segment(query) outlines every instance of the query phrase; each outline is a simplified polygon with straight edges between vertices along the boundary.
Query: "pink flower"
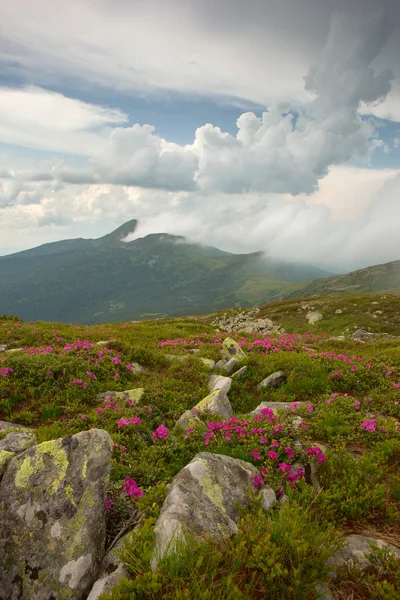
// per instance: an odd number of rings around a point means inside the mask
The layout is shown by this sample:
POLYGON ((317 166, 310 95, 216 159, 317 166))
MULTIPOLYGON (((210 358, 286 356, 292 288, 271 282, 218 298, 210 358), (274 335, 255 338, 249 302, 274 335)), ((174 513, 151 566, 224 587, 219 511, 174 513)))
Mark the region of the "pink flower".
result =
POLYGON ((263 477, 260 475, 255 475, 253 478, 253 484, 256 488, 260 487, 265 484, 264 483, 263 477))
POLYGON ((309 405, 308 403, 306 407, 309 412, 313 412, 314 411, 314 407, 310 404, 309 405))
POLYGON ((361 403, 359 401, 355 401, 354 404, 355 409, 358 410, 360 407, 361 403))
POLYGON ((122 361, 121 360, 119 357, 113 357, 112 360, 113 363, 117 365, 117 364, 121 364, 122 361))
POLYGON ((120 428, 129 424, 129 423, 128 419, 124 418, 122 418, 118 421, 117 425, 119 429, 120 428))
POLYGON ((161 424, 154 432, 152 438, 153 436, 153 440, 162 439, 167 439, 168 437, 168 428, 163 424, 161 424))
POLYGON ((268 453, 268 457, 273 460, 275 460, 279 457, 278 456, 274 451, 269 451, 268 453))
POLYGON ((256 449, 253 449, 250 453, 254 461, 259 461, 261 457, 260 450, 256 449))
POLYGON ((126 367, 127 370, 130 371, 134 368, 133 367, 131 364, 127 364, 126 367))
POLYGON ((372 432, 375 432, 376 430, 376 423, 377 425, 376 419, 371 419, 373 420, 366 420, 361 424, 361 428, 364 430, 372 432))
POLYGON ((49 369, 46 373, 46 377, 51 377, 52 373, 51 369, 50 371, 49 369))
POLYGON ((111 508, 111 499, 107 497, 105 503, 106 511, 109 512, 111 508))
POLYGON ((116 372, 113 378, 116 382, 119 378, 119 374, 120 373, 116 372))
POLYGON ((232 438, 230 433, 228 431, 225 435, 225 439, 228 441, 231 441, 232 438))
POLYGON ((130 478, 126 478, 123 485, 123 489, 128 497, 135 496, 136 499, 143 495, 143 491, 137 484, 134 480, 130 478))
POLYGON ((279 465, 278 469, 283 472, 290 472, 291 470, 291 466, 288 464, 284 462, 280 462, 279 465))
POLYGON ((150 406, 147 411, 149 415, 150 414, 151 414, 153 410, 150 406))
POLYGON ((290 446, 289 446, 284 449, 286 454, 287 454, 288 458, 294 458, 294 453, 291 448, 290 446))

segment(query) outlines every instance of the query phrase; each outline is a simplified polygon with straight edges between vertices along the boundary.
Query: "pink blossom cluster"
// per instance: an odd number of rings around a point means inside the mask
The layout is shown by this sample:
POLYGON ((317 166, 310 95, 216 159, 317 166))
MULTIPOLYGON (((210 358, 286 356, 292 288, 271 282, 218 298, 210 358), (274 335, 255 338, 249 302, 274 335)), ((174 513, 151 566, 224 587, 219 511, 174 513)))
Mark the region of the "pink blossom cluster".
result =
POLYGON ((122 427, 132 424, 135 425, 140 425, 141 423, 141 418, 139 417, 133 417, 128 419, 124 418, 122 418, 118 421, 117 425, 119 430, 122 427))
POLYGON ((142 488, 140 488, 134 480, 130 478, 126 478, 123 484, 123 489, 128 497, 132 497, 133 496, 137 499, 142 496, 143 496, 144 493, 142 488))
POLYGON ((377 421, 376 419, 371 419, 369 420, 364 420, 361 425, 361 428, 366 431, 374 432, 376 431, 377 421))
POLYGON ((154 431, 152 436, 154 441, 158 439, 167 439, 168 437, 168 428, 163 424, 162 424, 154 431))
POLYGON ((2 367, 4 368, 0 368, 0 376, 4 377, 13 372, 13 369, 10 367, 2 367))
POLYGON ((318 463, 322 463, 326 461, 326 457, 323 453, 320 447, 316 446, 311 446, 306 449, 308 456, 315 456, 317 457, 317 461, 318 463))

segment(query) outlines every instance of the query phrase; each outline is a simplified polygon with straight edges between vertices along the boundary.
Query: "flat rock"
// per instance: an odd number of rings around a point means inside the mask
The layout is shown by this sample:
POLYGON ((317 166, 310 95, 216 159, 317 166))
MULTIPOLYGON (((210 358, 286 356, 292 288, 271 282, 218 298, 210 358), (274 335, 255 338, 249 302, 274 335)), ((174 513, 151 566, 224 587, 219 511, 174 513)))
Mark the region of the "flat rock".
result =
POLYGON ((223 342, 223 353, 225 358, 230 359, 234 357, 239 361, 245 359, 246 355, 241 348, 237 342, 233 338, 227 337, 223 342))
POLYGON ((13 432, 9 433, 6 437, 0 440, 0 451, 4 450, 16 454, 20 453, 37 444, 37 440, 35 435, 30 432, 24 432, 13 432))
POLYGON ((249 463, 226 456, 208 453, 199 453, 174 479, 169 487, 167 496, 154 529, 156 540, 151 565, 154 571, 161 558, 174 551, 175 545, 178 540, 185 542, 185 532, 191 533, 199 542, 210 537, 219 540, 228 538, 238 532, 237 523, 240 517, 239 507, 247 507, 249 503, 249 494, 253 489, 253 478, 259 471, 249 463))
POLYGON ((227 361, 222 359, 218 361, 217 361, 215 365, 215 368, 222 368, 226 365, 227 361))
POLYGON ((195 406, 193 410, 197 410, 198 413, 208 412, 213 415, 218 415, 225 419, 229 419, 233 414, 233 410, 228 398, 225 393, 221 390, 217 389, 209 395, 203 399, 195 406))
POLYGON ((25 431, 30 430, 24 426, 16 424, 10 422, 2 421, 0 419, 0 431, 19 430, 23 430, 25 431))
POLYGON ((232 382, 231 378, 220 375, 212 374, 210 377, 208 385, 210 393, 214 392, 216 390, 220 390, 227 395, 231 387, 232 382))
POLYGON ((204 365, 210 369, 214 369, 215 365, 215 361, 211 359, 203 357, 198 357, 198 358, 204 365))
POLYGON ((75 600, 85 600, 92 586, 104 555, 105 533, 105 504, 112 451, 112 440, 107 432, 96 428, 70 436, 46 442, 29 449, 13 458, 8 465, 0 485, 0 593, 0 597, 9 600, 48 600, 52 598, 75 600))
POLYGON ((389 550, 400 560, 400 549, 382 540, 358 534, 354 534, 347 537, 345 541, 344 547, 334 554, 327 562, 337 567, 351 563, 356 565, 362 570, 367 569, 372 562, 365 556, 372 553, 371 543, 381 549, 385 548, 389 550))
POLYGON ((391 335, 386 333, 373 333, 361 328, 356 331, 351 335, 351 339, 358 341, 365 341, 363 342, 371 341, 375 339, 381 339, 379 338, 387 339, 400 340, 400 337, 391 335))
POLYGON ((129 390, 121 391, 109 391, 101 393, 97 395, 97 400, 101 402, 106 402, 108 398, 110 398, 115 401, 115 400, 122 401, 131 401, 135 405, 139 403, 142 398, 144 394, 144 388, 138 388, 129 390))
POLYGON ((281 384, 285 382, 287 379, 287 374, 282 371, 278 371, 273 373, 260 382, 257 387, 259 388, 270 387, 276 387, 281 384))
POLYGON ((311 311, 306 314, 306 318, 309 324, 313 325, 314 324, 323 319, 323 315, 320 312, 316 311, 311 311))
POLYGON ((247 369, 247 366, 243 366, 234 373, 232 375, 232 379, 236 380, 243 376, 247 369))
POLYGON ((230 360, 226 362, 224 366, 222 368, 225 372, 229 374, 239 365, 239 361, 235 358, 231 358, 230 360))
POLYGON ((183 355, 176 355, 168 354, 168 353, 163 356, 169 360, 178 360, 182 362, 190 358, 191 357, 187 354, 183 355))
MULTIPOLYGON (((259 415, 264 408, 272 409, 275 413, 279 410, 287 411, 291 411, 293 403, 289 402, 263 402, 256 407, 253 411, 251 411, 250 415, 255 416, 259 415)), ((305 405, 305 402, 297 402, 296 405, 300 407, 305 405)))

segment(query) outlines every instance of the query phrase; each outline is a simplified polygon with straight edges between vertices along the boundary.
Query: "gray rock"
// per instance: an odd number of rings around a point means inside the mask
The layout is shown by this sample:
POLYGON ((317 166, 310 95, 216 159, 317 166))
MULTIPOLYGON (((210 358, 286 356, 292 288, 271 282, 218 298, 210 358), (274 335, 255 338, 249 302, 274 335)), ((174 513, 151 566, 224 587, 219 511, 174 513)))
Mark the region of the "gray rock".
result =
POLYGON ((231 387, 232 382, 231 378, 220 375, 212 374, 210 377, 208 385, 210 393, 214 392, 216 390, 220 390, 227 395, 231 387))
POLYGON ((227 362, 228 361, 220 359, 222 360, 217 361, 215 365, 215 368, 223 368, 226 364, 227 362))
POLYGON ((261 504, 262 508, 267 511, 271 509, 277 500, 276 494, 274 490, 269 486, 265 486, 261 491, 261 504))
POLYGON ((223 353, 225 358, 230 359, 234 357, 239 361, 247 357, 237 342, 233 338, 227 337, 223 342, 223 353))
POLYGON ((370 560, 366 556, 372 552, 371 543, 381 549, 385 548, 390 551, 400 560, 400 549, 382 540, 362 535, 354 534, 347 537, 345 541, 344 547, 334 554, 327 562, 335 567, 337 567, 351 563, 355 564, 362 570, 367 569, 371 564, 370 560))
POLYGON ((0 485, 0 554, 2 558, 0 565, 0 597, 9 600, 47 600, 52 597, 79 600, 85 599, 94 582, 104 553, 105 533, 105 503, 112 450, 112 442, 108 433, 102 430, 93 429, 71 436, 46 442, 27 450, 13 459, 7 467, 0 485))
POLYGON ((217 389, 198 403, 194 408, 198 413, 208 412, 212 414, 221 416, 223 419, 227 419, 231 417, 233 413, 232 407, 226 394, 222 391, 217 389))
POLYGON ((223 368, 224 371, 229 374, 239 365, 239 361, 235 358, 232 358, 228 361, 227 361, 223 368))
POLYGON ((100 571, 100 576, 94 584, 86 600, 98 600, 101 594, 110 593, 119 583, 124 578, 130 578, 130 575, 125 565, 119 555, 124 546, 131 536, 132 531, 121 538, 117 543, 105 557, 102 563, 100 571))
POLYGON ((6 450, 0 450, 0 481, 4 473, 9 462, 13 459, 15 455, 11 452, 6 450))
POLYGON ((203 357, 198 357, 201 362, 210 369, 214 369, 215 365, 215 361, 211 359, 203 357))
POLYGON ((282 371, 278 371, 270 375, 260 382, 257 387, 259 388, 270 387, 276 387, 281 384, 287 381, 287 375, 282 371))
POLYGON ((336 309, 335 312, 335 314, 341 314, 344 312, 340 309, 336 309))
POLYGON ((394 336, 386 333, 372 333, 364 329, 360 328, 351 335, 351 339, 358 341, 365 341, 363 342, 371 341, 375 339, 381 339, 379 338, 388 339, 399 340, 400 338, 398 336, 394 336))
POLYGON ((189 359, 189 355, 188 354, 182 355, 178 355, 166 354, 163 356, 169 360, 177 360, 181 361, 181 362, 186 360, 189 359))
POLYGON ((0 431, 18 430, 22 430, 27 431, 30 430, 24 426, 16 424, 10 422, 2 421, 0 419, 0 431))
POLYGON ((194 428, 202 424, 201 420, 191 411, 187 409, 181 416, 176 423, 175 427, 183 428, 186 432, 190 428, 194 428))
POLYGON ((232 379, 238 380, 241 376, 243 376, 247 369, 247 366, 244 366, 239 369, 239 370, 232 374, 232 379))
POLYGON ((0 442, 0 451, 4 450, 16 454, 20 453, 37 444, 36 436, 30 432, 11 432, 4 438, 0 442))
POLYGON ((189 533, 200 542, 206 538, 225 539, 238 532, 237 523, 240 516, 239 507, 247 507, 249 503, 249 492, 253 491, 253 478, 259 471, 252 465, 244 461, 221 455, 200 452, 174 479, 169 487, 168 494, 154 529, 156 542, 151 563, 152 569, 156 568, 161 558, 173 552, 178 541, 185 543, 185 534, 189 533))
POLYGON ((132 405, 137 405, 143 397, 144 393, 144 388, 137 388, 129 390, 121 391, 108 391, 101 393, 97 395, 97 400, 100 402, 106 402, 109 397, 114 401, 131 401, 132 405))
POLYGON ((311 311, 306 314, 306 318, 310 325, 311 324, 312 325, 323 319, 323 315, 320 312, 316 311, 311 311))
POLYGON ((5 352, 7 348, 7 346, 5 345, 0 345, 0 352, 5 352))
MULTIPOLYGON (((264 408, 268 408, 272 410, 276 413, 277 410, 291 411, 293 403, 289 402, 263 402, 256 407, 253 411, 251 411, 250 415, 255 416, 259 415, 264 408)), ((297 402, 297 408, 304 406, 306 402, 297 402)))

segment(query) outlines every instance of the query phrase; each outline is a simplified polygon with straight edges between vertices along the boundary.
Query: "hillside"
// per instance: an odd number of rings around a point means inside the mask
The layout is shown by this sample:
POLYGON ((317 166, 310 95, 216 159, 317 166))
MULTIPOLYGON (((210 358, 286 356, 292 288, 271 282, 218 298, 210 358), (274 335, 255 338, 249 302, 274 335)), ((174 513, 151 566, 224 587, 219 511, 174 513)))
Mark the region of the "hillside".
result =
POLYGON ((400 597, 400 505, 400 337, 362 342, 350 338, 354 326, 400 336, 400 296, 383 294, 288 300, 265 305, 251 316, 256 326, 267 316, 287 330, 282 335, 217 331, 213 321, 237 314, 237 310, 211 315, 85 326, 39 322, 34 324, 11 317, 0 317, 0 556, 0 598, 42 598, 56 594, 72 600, 152 600, 207 599, 210 593, 219 600, 267 598, 273 600, 393 600, 400 597), (319 311, 324 317, 313 325, 307 322, 306 314, 319 311))
POLYGON ((275 299, 300 287, 304 281, 330 275, 316 267, 274 261, 258 253, 235 255, 213 248, 187 243, 184 238, 163 234, 154 234, 128 242, 120 241, 134 231, 137 223, 134 219, 100 239, 75 239, 46 244, 36 248, 0 258, 0 313, 15 314, 27 320, 43 320, 92 324, 107 321, 118 321, 209 312, 232 306, 250 306, 275 299))

